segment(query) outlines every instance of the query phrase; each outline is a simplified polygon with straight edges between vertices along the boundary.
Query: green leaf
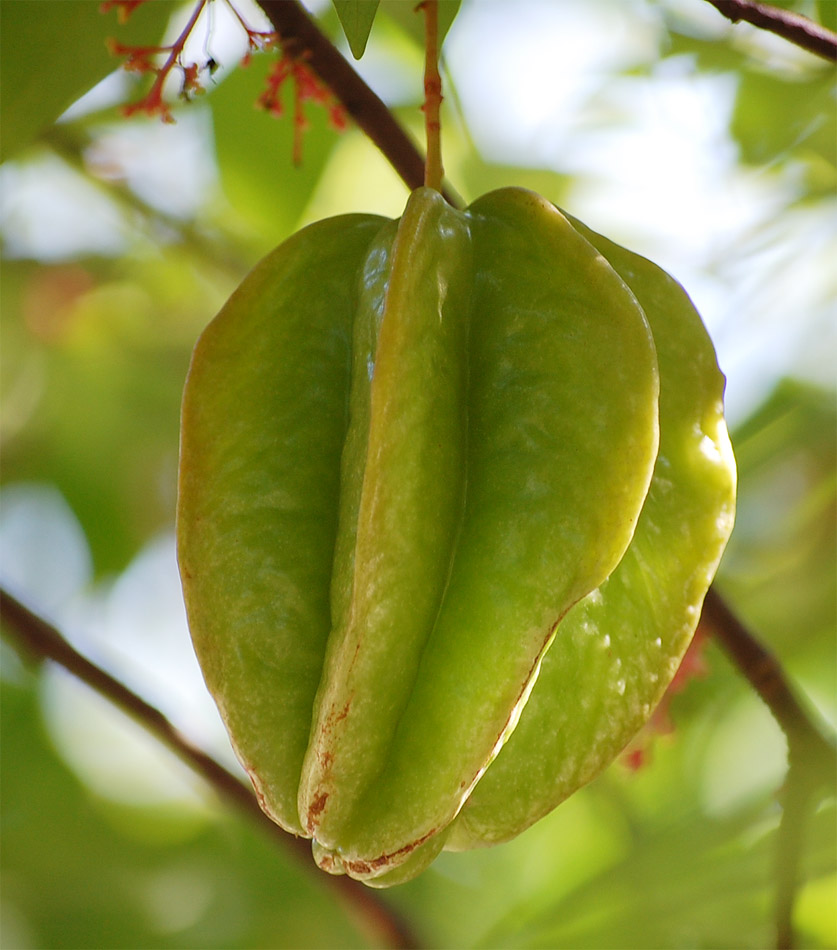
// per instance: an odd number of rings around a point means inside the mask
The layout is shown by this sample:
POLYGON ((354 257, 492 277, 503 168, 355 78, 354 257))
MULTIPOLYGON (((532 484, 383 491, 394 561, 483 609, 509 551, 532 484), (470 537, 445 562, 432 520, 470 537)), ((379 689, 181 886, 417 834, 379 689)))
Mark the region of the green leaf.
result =
MULTIPOLYGON (((424 18, 416 8, 416 4, 402 0, 383 0, 382 9, 406 31, 420 46, 424 47, 425 23, 424 18)), ((438 7, 438 41, 440 46, 459 10, 461 0, 439 0, 438 7)))
POLYGON ((3 55, 0 64, 0 109, 4 118, 0 160, 4 160, 30 143, 77 99, 121 64, 109 51, 105 42, 112 36, 126 44, 157 44, 175 4, 169 1, 143 4, 125 25, 118 25, 114 16, 100 14, 100 4, 86 0, 41 0, 36 4, 23 0, 2 0, 3 55))
POLYGON ((253 107, 265 87, 267 73, 272 57, 256 56, 248 68, 235 70, 205 97, 212 111, 219 168, 223 190, 229 202, 258 237, 261 251, 265 252, 287 236, 296 226, 319 180, 325 165, 340 137, 329 121, 326 110, 311 102, 305 104, 305 115, 308 126, 304 133, 300 166, 295 166, 293 160, 295 131, 290 102, 286 102, 286 115, 279 117, 253 107))
MULTIPOLYGON (((596 948, 605 947, 638 948, 679 946, 682 933, 688 933, 690 946, 769 946, 772 926, 765 883, 775 852, 775 833, 762 806, 757 805, 727 818, 664 822, 640 838, 620 862, 573 891, 567 898, 546 905, 522 928, 520 909, 512 909, 503 925, 491 933, 479 946, 523 948, 596 948), (751 832, 760 820, 763 826, 757 836, 751 832)), ((825 806, 812 820, 808 835, 811 844, 806 863, 806 873, 823 874, 832 864, 834 810, 825 806)))
POLYGON ((821 24, 832 31, 837 30, 837 5, 831 0, 817 0, 816 10, 819 21, 821 24))
POLYGON ((332 0, 347 39, 352 53, 355 59, 360 59, 364 53, 373 22, 379 5, 379 0, 332 0))
POLYGON ((743 161, 758 165, 768 162, 798 157, 801 151, 820 156, 828 162, 834 162, 837 125, 835 121, 833 76, 831 71, 824 71, 798 81, 790 81, 780 76, 753 70, 742 71, 730 130, 740 147, 743 161))

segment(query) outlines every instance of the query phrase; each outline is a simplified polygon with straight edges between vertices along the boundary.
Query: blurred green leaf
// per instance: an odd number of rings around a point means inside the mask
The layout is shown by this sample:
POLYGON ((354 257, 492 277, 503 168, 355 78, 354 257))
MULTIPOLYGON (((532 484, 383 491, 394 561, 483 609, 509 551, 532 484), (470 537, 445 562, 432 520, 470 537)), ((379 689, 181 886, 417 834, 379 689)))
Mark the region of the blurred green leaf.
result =
MULTIPOLYGON (((724 559, 724 583, 753 624, 784 656, 826 646, 832 660, 837 662, 837 646, 832 637, 837 625, 837 414, 833 393, 786 380, 732 436, 739 467, 739 499, 736 529, 724 559), (800 616, 799 603, 806 605, 800 616)), ((834 662, 820 670, 837 687, 834 662)))
POLYGON ((142 5, 125 25, 118 24, 114 13, 102 15, 99 3, 87 0, 2 0, 2 54, 0 61, 0 106, 3 118, 0 160, 4 160, 28 144, 78 98, 122 63, 107 50, 106 39, 114 36, 122 43, 134 45, 157 45, 175 5, 171 0, 160 0, 142 5))
MULTIPOLYGON (((399 24, 406 33, 423 49, 425 44, 425 22, 421 10, 417 9, 417 4, 403 0, 382 0, 381 8, 390 17, 399 24)), ((438 41, 440 47, 458 12, 461 4, 461 0, 439 0, 438 7, 438 41)))
POLYGON ((378 6, 380 0, 332 0, 354 57, 359 60, 364 53, 378 6))
POLYGON ((306 127, 302 133, 300 165, 294 164, 295 127, 292 104, 287 100, 285 113, 278 117, 254 107, 263 89, 272 56, 256 56, 248 67, 237 69, 211 92, 207 100, 212 110, 218 161, 223 190, 232 207, 260 237, 259 251, 264 252, 289 235, 299 220, 327 161, 339 138, 339 133, 331 124, 326 110, 312 101, 306 104, 306 127))
POLYGON ((467 200, 472 201, 479 196, 495 189, 503 187, 507 182, 513 179, 518 186, 529 189, 541 195, 551 202, 558 205, 565 204, 572 182, 571 177, 547 170, 514 168, 483 161, 479 156, 473 154, 458 168, 459 176, 457 182, 467 200))
POLYGON ((784 159, 801 150, 818 155, 833 166, 837 160, 837 107, 833 77, 828 69, 806 79, 794 81, 764 72, 745 70, 741 75, 731 127, 732 133, 741 147, 743 160, 752 164, 761 164, 784 159))
POLYGON ((831 0, 816 0, 816 9, 819 22, 824 26, 833 31, 837 31, 837 5, 831 0))
POLYGON ((105 264, 91 261, 45 268, 11 261, 4 268, 4 314, 2 323, 4 376, 3 416, 7 423, 17 410, 13 394, 22 389, 29 393, 23 411, 26 424, 6 432, 2 481, 50 481, 56 484, 85 528, 98 574, 122 569, 140 546, 151 535, 170 523, 175 494, 180 395, 195 332, 176 332, 177 321, 203 305, 207 320, 219 303, 182 250, 170 247, 167 253, 112 272, 105 264))
MULTIPOLYGON (((489 947, 572 948, 576 950, 605 947, 638 948, 673 946, 732 946, 758 949, 772 944, 770 886, 775 843, 775 823, 763 807, 723 821, 706 820, 664 825, 640 838, 625 860, 576 890, 522 929, 513 911, 504 927, 491 934, 483 945, 489 947)), ((830 808, 820 812, 811 831, 811 851, 808 857, 808 871, 822 872, 830 867, 834 810, 830 808)))
MULTIPOLYGON (((21 683, 2 683, 2 760, 4 780, 0 789, 4 826, 2 857, 3 913, 0 922, 0 942, 5 947, 91 948, 161 948, 205 950, 327 948, 361 948, 367 944, 314 874, 303 874, 273 838, 236 815, 214 805, 197 815, 184 807, 118 805, 91 794, 60 759, 43 727, 38 699, 38 677, 28 674, 21 683)), ((167 761, 171 755, 160 748, 160 756, 167 761)), ((139 728, 125 719, 125 729, 139 728)))
POLYGON ((665 57, 688 56, 692 58, 697 68, 709 72, 736 72, 742 67, 742 54, 729 43, 716 42, 706 38, 690 35, 672 30, 669 35, 665 47, 665 57))

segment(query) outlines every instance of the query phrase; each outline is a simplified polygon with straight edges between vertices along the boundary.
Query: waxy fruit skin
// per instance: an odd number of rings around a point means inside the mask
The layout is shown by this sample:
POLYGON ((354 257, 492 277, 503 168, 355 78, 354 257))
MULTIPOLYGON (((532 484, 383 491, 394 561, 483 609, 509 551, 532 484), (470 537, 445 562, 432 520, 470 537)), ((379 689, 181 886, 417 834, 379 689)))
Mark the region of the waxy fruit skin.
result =
POLYGON ((597 248, 634 291, 647 316, 656 344, 660 377, 660 446, 651 486, 630 547, 611 576, 567 613, 559 629, 559 640, 544 658, 538 683, 515 732, 461 811, 445 847, 453 850, 489 845, 512 838, 550 811, 609 764, 648 719, 668 685, 694 633, 705 596, 733 526, 736 488, 735 464, 723 416, 723 382, 713 347, 699 316, 682 288, 656 265, 604 238, 570 217, 574 226, 597 248))
POLYGON ((318 865, 383 887, 409 879, 429 864, 442 847, 468 848, 503 840, 524 829, 607 764, 647 719, 691 638, 702 600, 731 526, 735 476, 721 410, 722 382, 706 332, 681 289, 652 265, 597 236, 529 191, 504 188, 457 212, 430 188, 413 192, 399 222, 359 214, 329 219, 300 231, 260 262, 201 336, 194 353, 183 400, 178 518, 178 555, 193 642, 209 688, 265 811, 286 830, 313 838, 318 865))

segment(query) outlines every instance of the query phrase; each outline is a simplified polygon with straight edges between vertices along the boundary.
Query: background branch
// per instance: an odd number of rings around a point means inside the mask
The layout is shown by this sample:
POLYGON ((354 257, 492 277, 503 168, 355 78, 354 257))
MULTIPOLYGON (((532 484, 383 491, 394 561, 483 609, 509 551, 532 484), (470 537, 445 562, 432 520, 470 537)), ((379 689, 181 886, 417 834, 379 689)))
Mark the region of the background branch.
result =
POLYGON ((789 746, 793 751, 803 750, 820 764, 829 769, 837 765, 837 752, 832 740, 826 737, 825 729, 813 720, 811 712, 804 709, 794 692, 776 657, 765 648, 733 612, 714 587, 709 590, 703 606, 702 621, 711 629, 729 657, 748 680, 769 709, 787 738, 789 746))
POLYGON ((253 820, 279 843, 320 886, 326 886, 351 913, 351 917, 364 923, 372 940, 400 950, 409 950, 419 945, 406 922, 380 898, 377 892, 347 877, 325 875, 314 866, 308 841, 285 832, 263 813, 251 789, 209 755, 191 742, 158 710, 75 650, 56 628, 26 607, 4 589, 0 587, 0 616, 3 628, 27 655, 36 659, 48 659, 60 665, 134 719, 200 776, 226 801, 253 820))
MULTIPOLYGON (((330 89, 359 127, 379 149, 411 191, 424 183, 424 158, 417 146, 390 112, 387 106, 362 79, 297 0, 260 0, 260 4, 279 36, 282 48, 290 57, 302 59, 330 89)), ((787 11, 748 0, 706 0, 733 22, 742 20, 781 36, 792 43, 829 60, 837 60, 837 35, 809 19, 787 11)), ((449 188, 443 188, 443 194, 455 207, 461 202, 449 188)))
POLYGON ((837 34, 802 15, 753 0, 706 0, 724 16, 734 23, 742 21, 780 36, 797 46, 831 61, 837 61, 837 34))
MULTIPOLYGON (((419 946, 409 928, 374 892, 347 877, 326 877, 314 867, 307 842, 287 834, 263 814, 250 788, 180 733, 162 713, 75 650, 54 627, 0 588, 3 627, 29 656, 56 662, 135 719, 211 785, 221 797, 254 820, 300 862, 305 871, 330 888, 346 906, 360 913, 368 928, 394 948, 410 948, 419 946)), ((802 828, 813 793, 832 780, 837 762, 834 744, 799 702, 777 660, 745 627, 714 589, 710 589, 703 607, 702 622, 711 629, 731 659, 762 698, 788 738, 789 772, 783 795, 784 814, 779 836, 779 863, 777 905, 777 947, 792 947, 791 919, 802 840, 802 828)))
POLYGON ((776 945, 779 950, 788 950, 794 945, 792 919, 804 841, 805 825, 820 789, 833 790, 837 767, 837 751, 833 739, 827 736, 825 730, 800 703, 776 658, 750 633, 714 588, 709 591, 703 606, 702 621, 710 628, 725 651, 765 703, 786 736, 788 748, 788 768, 786 780, 781 792, 782 816, 778 837, 776 879, 776 945))
MULTIPOLYGON (((283 51, 290 57, 303 60, 329 88, 358 126, 382 153, 411 191, 424 185, 424 156, 385 104, 357 73, 297 0, 260 0, 260 5, 276 30, 283 51)), ((458 197, 449 189, 443 187, 442 191, 449 203, 456 206, 460 203, 458 197)))
POLYGON ((393 116, 386 105, 363 80, 321 30, 297 0, 260 0, 260 5, 270 20, 279 37, 280 45, 286 54, 295 59, 302 59, 328 86, 359 127, 381 151, 411 191, 421 186, 424 180, 424 159, 416 145, 393 116))

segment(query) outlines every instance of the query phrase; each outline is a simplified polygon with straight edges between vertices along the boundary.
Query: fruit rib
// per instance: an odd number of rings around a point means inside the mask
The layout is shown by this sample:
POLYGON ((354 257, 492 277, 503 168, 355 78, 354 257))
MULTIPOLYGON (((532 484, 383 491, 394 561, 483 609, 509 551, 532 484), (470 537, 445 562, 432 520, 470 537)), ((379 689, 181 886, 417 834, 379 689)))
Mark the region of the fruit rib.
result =
POLYGON ((386 219, 357 215, 326 220, 299 232, 261 261, 202 334, 194 353, 183 397, 177 522, 178 556, 192 638, 205 677, 241 761, 250 774, 265 810, 285 829, 302 834, 297 811, 298 776, 309 736, 311 707, 319 681, 330 624, 329 589, 337 523, 340 456, 345 436, 351 338, 357 299, 357 277, 371 242, 386 219))
POLYGON ((360 797, 384 768, 393 733, 410 694, 424 643, 434 625, 447 581, 464 499, 466 437, 467 351, 471 277, 470 245, 466 219, 431 188, 412 193, 389 251, 385 241, 376 243, 368 260, 361 306, 356 319, 349 429, 342 461, 340 524, 332 590, 333 622, 320 690, 315 705, 312 737, 300 784, 300 816, 307 833, 316 836, 325 864, 328 847, 339 849, 344 829, 352 821, 360 797))
MULTIPOLYGON (((466 214, 474 250, 468 376, 464 512, 437 617, 409 648, 411 666, 406 669, 386 651, 379 652, 359 628, 353 639, 331 644, 317 722, 306 761, 300 804, 303 822, 316 836, 324 861, 359 877, 373 877, 395 867, 449 825, 512 727, 556 624, 568 608, 610 574, 628 545, 647 489, 657 448, 657 381, 655 349, 641 309, 616 273, 558 212, 531 193, 510 189, 481 198, 466 214), (397 700, 390 699, 389 680, 399 679, 397 700), (346 780, 327 782, 340 769, 346 780), (388 698, 377 707, 382 686, 388 698)), ((364 559, 378 567, 389 556, 386 537, 375 531, 364 559)), ((400 612, 386 642, 402 650, 397 630, 412 604, 390 592, 400 612)), ((409 238, 409 205, 398 234, 409 238)), ((421 519, 434 518, 433 506, 420 505, 421 519)), ((438 282, 430 271, 415 288, 438 282)), ((436 376, 425 373, 416 379, 426 387, 436 376)), ((440 252, 435 267, 450 258, 450 252, 440 252)), ((410 383, 409 398, 422 390, 410 383)), ((378 351, 386 333, 387 310, 378 351)))
POLYGON ((644 724, 667 687, 694 632, 702 602, 732 528, 735 493, 735 466, 723 417, 723 381, 710 339, 684 290, 657 266, 572 220, 576 229, 594 244, 629 284, 647 315, 656 342, 660 372, 660 449, 652 483, 632 544, 610 578, 570 611, 563 621, 517 729, 458 817, 447 846, 455 850, 495 843, 514 837, 604 768, 644 724))

